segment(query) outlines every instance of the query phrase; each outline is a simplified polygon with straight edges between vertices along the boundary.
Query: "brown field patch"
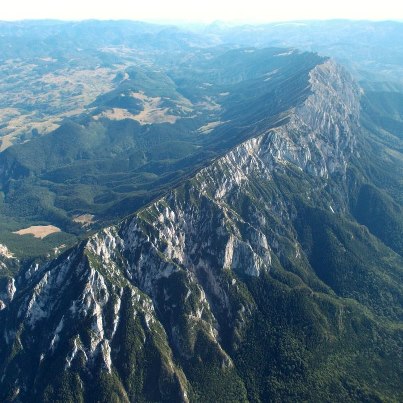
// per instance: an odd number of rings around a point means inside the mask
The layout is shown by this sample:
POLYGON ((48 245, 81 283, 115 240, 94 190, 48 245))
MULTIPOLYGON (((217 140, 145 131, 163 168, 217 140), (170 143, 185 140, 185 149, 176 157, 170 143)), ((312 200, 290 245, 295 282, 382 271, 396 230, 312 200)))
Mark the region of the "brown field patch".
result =
POLYGON ((83 215, 78 215, 73 217, 73 222, 79 223, 80 224, 84 227, 94 223, 94 218, 95 216, 91 214, 81 214, 83 215))
POLYGON ((30 234, 34 236, 36 238, 40 238, 42 239, 49 235, 53 233, 61 232, 61 229, 55 226, 51 225, 46 225, 48 226, 34 226, 16 231, 12 232, 19 235, 25 235, 30 234))
POLYGON ((130 113, 127 109, 117 108, 113 108, 105 111, 96 117, 106 117, 112 120, 117 120, 130 119, 138 121, 142 125, 150 124, 167 123, 173 124, 181 117, 169 114, 169 108, 161 108, 161 97, 150 97, 141 92, 131 93, 132 97, 140 100, 143 104, 143 110, 137 114, 130 113))

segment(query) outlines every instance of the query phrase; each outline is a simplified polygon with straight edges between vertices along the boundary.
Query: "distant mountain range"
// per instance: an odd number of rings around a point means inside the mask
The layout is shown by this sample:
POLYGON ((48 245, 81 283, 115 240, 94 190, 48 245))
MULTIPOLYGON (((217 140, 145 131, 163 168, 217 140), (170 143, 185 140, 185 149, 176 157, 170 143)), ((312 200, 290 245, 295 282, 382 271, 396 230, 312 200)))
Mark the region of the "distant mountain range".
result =
POLYGON ((403 90, 400 72, 403 67, 403 24, 337 21, 259 26, 227 27, 217 24, 193 30, 131 22, 97 22, 67 23, 47 21, 39 22, 0 23, 0 113, 2 117, 0 164, 0 400, 19 402, 88 402, 135 401, 143 402, 402 401, 403 160, 403 90))

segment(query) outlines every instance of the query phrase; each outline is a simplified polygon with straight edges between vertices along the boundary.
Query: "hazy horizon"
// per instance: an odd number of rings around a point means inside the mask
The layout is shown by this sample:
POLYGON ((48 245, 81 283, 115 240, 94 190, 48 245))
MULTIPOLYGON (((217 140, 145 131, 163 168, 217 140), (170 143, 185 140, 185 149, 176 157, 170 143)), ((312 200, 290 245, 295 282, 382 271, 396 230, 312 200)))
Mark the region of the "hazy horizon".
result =
POLYGON ((348 0, 341 0, 334 4, 327 4, 318 0, 307 0, 303 3, 292 0, 285 0, 274 6, 266 2, 258 0, 251 0, 246 3, 234 3, 227 0, 221 1, 206 0, 202 3, 194 1, 174 0, 169 2, 158 0, 151 0, 138 5, 129 0, 115 0, 112 7, 107 3, 101 3, 90 0, 84 2, 77 0, 58 2, 47 0, 30 1, 26 0, 7 1, 0 13, 0 21, 44 20, 80 21, 85 20, 126 20, 159 23, 206 24, 218 21, 225 23, 236 24, 243 23, 256 24, 281 22, 323 20, 343 20, 394 21, 401 22, 403 18, 403 11, 394 0, 385 0, 380 4, 367 4, 363 7, 348 0))
POLYGON ((91 21, 104 22, 124 22, 143 23, 159 25, 193 26, 205 26, 219 24, 230 26, 251 25, 263 25, 267 24, 286 25, 303 25, 308 23, 317 22, 369 22, 380 23, 384 22, 403 23, 403 19, 381 19, 377 20, 365 19, 338 18, 320 19, 299 19, 289 20, 267 21, 234 20, 228 21, 218 19, 211 21, 183 20, 177 20, 171 19, 165 20, 139 19, 117 18, 104 19, 98 18, 69 19, 55 18, 26 18, 10 20, 2 19, 0 18, 1 23, 35 22, 63 22, 67 23, 72 22, 87 22, 91 21))

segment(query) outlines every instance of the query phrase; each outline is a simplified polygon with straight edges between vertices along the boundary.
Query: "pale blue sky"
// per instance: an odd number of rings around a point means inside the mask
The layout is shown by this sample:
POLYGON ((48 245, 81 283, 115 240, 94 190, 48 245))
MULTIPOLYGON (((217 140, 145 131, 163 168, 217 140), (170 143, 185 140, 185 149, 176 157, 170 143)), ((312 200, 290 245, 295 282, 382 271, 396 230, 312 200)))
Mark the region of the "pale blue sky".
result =
POLYGON ((209 22, 217 20, 243 22, 263 22, 308 19, 332 19, 339 18, 381 20, 386 19, 403 20, 403 2, 398 0, 335 0, 331 1, 321 0, 249 0, 245 1, 233 0, 201 0, 197 1, 189 0, 68 0, 1 0, 0 15, 0 20, 36 19, 49 18, 69 20, 96 19, 125 19, 155 21, 190 21, 209 22))

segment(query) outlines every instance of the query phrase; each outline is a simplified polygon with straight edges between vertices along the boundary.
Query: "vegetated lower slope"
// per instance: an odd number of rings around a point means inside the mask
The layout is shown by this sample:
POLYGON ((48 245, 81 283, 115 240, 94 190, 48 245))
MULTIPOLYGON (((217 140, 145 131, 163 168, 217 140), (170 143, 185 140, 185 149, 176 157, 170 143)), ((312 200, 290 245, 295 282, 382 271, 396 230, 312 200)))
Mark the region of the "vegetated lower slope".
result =
MULTIPOLYGON (((168 193, 119 224, 101 231, 43 266, 33 266, 17 278, 17 291, 0 315, 0 333, 3 338, 0 351, 1 399, 8 401, 253 401, 399 401, 402 397, 402 258, 400 249, 383 234, 375 235, 356 221, 357 196, 369 185, 384 195, 388 190, 379 188, 370 175, 382 168, 382 160, 375 164, 371 141, 359 127, 359 91, 348 75, 330 61, 313 68, 310 74, 310 96, 293 110, 287 123, 264 130, 243 142, 168 193)), ((395 222, 397 214, 388 217, 395 222)))
MULTIPOLYGON (((225 48, 204 49, 194 48, 178 53, 176 63, 167 65, 160 61, 137 63, 123 59, 127 66, 116 75, 112 90, 101 95, 76 117, 62 121, 59 128, 46 135, 38 135, 21 144, 16 144, 0 153, 0 187, 2 194, 0 206, 0 220, 3 224, 0 233, 0 241, 16 253, 30 256, 48 252, 51 248, 72 242, 73 236, 83 234, 90 228, 99 228, 138 209, 162 194, 171 186, 178 183, 237 144, 263 129, 280 124, 286 118, 290 109, 307 97, 309 90, 307 83, 309 71, 323 59, 314 54, 293 52, 283 56, 284 49, 245 49, 229 50, 225 48), (12 232, 22 228, 41 224, 51 224, 61 228, 63 232, 52 235, 41 241, 27 237, 23 239, 12 232), (93 215, 93 221, 84 227, 75 217, 83 215, 93 215)), ((160 54, 167 52, 161 44, 160 54)))

